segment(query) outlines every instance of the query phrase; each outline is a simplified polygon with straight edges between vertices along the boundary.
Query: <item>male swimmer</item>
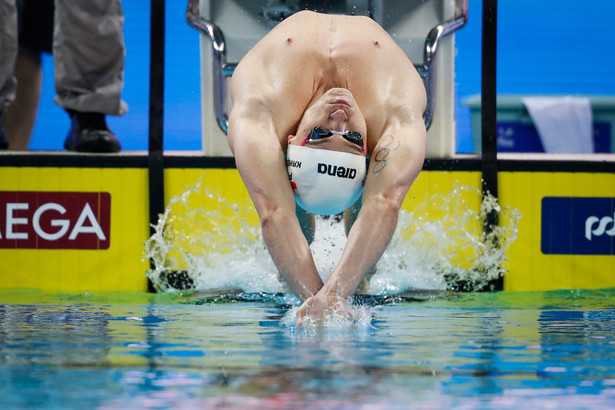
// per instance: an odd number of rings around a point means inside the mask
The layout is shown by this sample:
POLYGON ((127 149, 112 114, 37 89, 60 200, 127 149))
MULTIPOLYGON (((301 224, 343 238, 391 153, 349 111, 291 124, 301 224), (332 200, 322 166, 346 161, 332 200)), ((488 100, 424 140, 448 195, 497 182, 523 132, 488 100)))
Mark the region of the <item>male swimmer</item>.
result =
POLYGON ((424 160, 426 132, 422 117, 426 102, 425 88, 412 63, 383 28, 367 17, 332 15, 301 11, 286 19, 269 32, 242 60, 232 76, 231 93, 234 104, 229 120, 228 139, 237 167, 259 215, 264 240, 279 272, 290 288, 303 302, 297 313, 297 323, 300 327, 307 316, 319 322, 331 311, 350 316, 352 311, 348 299, 383 254, 395 230, 402 201, 421 169, 424 160), (361 210, 351 215, 347 227, 347 242, 340 258, 326 283, 321 281, 309 247, 313 226, 296 215, 352 213, 356 208, 361 210))

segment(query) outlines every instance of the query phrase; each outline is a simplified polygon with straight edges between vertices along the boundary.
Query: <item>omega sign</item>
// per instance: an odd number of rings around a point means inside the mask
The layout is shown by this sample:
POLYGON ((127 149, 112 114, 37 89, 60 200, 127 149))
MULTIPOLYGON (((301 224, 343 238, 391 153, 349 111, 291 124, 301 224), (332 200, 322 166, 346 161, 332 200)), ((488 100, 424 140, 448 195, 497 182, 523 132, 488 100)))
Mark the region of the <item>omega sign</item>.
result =
POLYGON ((0 191, 0 248, 27 249, 92 249, 97 250, 108 249, 110 244, 110 230, 111 196, 108 192, 42 192, 0 191))

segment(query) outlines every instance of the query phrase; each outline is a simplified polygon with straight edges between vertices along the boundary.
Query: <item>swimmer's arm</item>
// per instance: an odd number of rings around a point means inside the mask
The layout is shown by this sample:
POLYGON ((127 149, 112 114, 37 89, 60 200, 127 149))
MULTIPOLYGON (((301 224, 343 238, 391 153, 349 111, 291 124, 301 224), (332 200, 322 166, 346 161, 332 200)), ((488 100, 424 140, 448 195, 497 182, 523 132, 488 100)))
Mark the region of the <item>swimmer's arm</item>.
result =
POLYGON ((235 157, 237 168, 251 197, 260 218, 263 237, 275 265, 293 292, 302 300, 314 295, 320 290, 323 284, 317 270, 308 244, 303 234, 295 212, 295 202, 288 177, 284 154, 266 105, 258 101, 249 103, 236 102, 230 117, 228 135, 230 145, 235 157))
POLYGON ((400 207, 410 187, 418 175, 424 162, 426 132, 422 122, 413 126, 405 127, 389 128, 380 140, 372 154, 364 191, 361 210, 349 233, 346 245, 340 260, 319 294, 346 298, 353 293, 369 271, 375 266, 387 247, 396 229, 400 207))

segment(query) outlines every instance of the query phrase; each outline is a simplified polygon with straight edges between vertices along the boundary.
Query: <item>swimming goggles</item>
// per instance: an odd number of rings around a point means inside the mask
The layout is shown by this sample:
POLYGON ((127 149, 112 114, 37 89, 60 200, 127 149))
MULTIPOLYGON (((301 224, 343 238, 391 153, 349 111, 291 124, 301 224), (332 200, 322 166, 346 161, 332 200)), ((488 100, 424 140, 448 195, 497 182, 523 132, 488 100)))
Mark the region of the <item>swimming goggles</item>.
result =
POLYGON ((361 147, 365 154, 365 147, 363 141, 363 136, 359 132, 353 131, 342 131, 344 132, 329 130, 325 129, 319 126, 315 126, 310 132, 301 145, 302 147, 309 141, 311 141, 330 137, 334 135, 341 135, 348 141, 361 147))

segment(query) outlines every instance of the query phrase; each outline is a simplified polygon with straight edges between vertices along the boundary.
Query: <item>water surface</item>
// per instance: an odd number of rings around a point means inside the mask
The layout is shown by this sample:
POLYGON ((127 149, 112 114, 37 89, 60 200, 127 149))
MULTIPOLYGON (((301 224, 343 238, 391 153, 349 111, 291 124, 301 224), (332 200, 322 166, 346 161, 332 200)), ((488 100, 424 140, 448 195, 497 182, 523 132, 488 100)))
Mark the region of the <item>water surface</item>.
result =
POLYGON ((197 293, 156 295, 119 293, 78 295, 0 290, 0 395, 5 408, 205 408, 209 407, 316 408, 483 408, 554 407, 563 408, 612 407, 615 402, 615 311, 612 300, 615 290, 467 294, 444 292, 417 293, 409 301, 371 300, 363 310, 365 319, 357 323, 329 323, 322 328, 297 329, 285 298, 263 298, 253 295, 221 299, 197 293))

